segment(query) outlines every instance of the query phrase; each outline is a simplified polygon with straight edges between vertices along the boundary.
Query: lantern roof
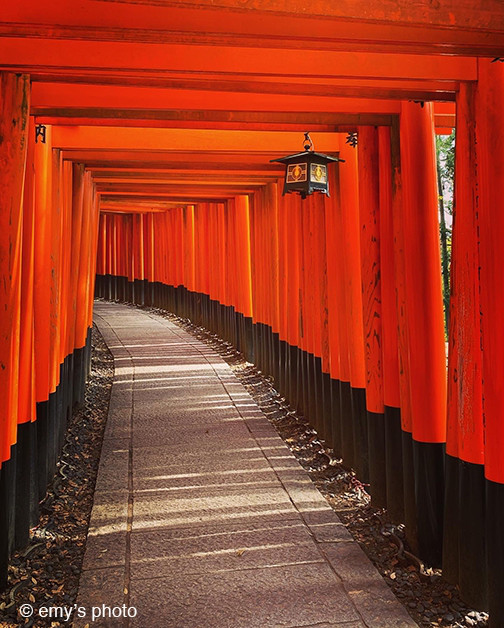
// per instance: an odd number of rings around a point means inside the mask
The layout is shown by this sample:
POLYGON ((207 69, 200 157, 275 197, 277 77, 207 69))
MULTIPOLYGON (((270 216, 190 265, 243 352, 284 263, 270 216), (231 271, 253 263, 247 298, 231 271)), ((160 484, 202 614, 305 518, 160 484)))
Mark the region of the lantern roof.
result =
POLYGON ((345 161, 342 159, 330 156, 326 154, 316 152, 311 150, 309 150, 298 153, 275 159, 270 160, 270 162, 276 162, 287 163, 292 160, 306 157, 315 158, 324 160, 328 162, 332 162, 345 161))

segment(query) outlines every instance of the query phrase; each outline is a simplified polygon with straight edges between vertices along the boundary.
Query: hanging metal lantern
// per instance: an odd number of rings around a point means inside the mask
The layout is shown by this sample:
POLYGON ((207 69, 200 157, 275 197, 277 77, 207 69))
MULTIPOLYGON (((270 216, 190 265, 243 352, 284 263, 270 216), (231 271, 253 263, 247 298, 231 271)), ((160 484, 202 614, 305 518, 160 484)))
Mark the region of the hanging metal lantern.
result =
POLYGON ((311 138, 308 132, 304 134, 304 152, 299 153, 276 159, 270 160, 272 162, 278 162, 286 164, 283 194, 295 192, 300 194, 303 199, 314 192, 321 192, 329 196, 328 169, 328 164, 332 162, 345 161, 328 155, 315 152, 311 138))

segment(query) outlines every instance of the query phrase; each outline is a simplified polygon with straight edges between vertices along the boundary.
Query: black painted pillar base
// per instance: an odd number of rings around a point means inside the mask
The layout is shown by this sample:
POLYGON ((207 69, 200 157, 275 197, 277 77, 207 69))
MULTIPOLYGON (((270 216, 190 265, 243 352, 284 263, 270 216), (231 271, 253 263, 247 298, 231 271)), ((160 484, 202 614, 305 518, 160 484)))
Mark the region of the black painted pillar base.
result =
POLYGON ((298 355, 299 351, 297 347, 290 344, 288 349, 289 355, 289 371, 288 394, 289 403, 293 409, 297 409, 299 396, 298 381, 298 355))
POLYGON ((251 317, 244 317, 244 333, 245 339, 244 354, 248 362, 254 363, 255 359, 255 353, 254 336, 253 327, 254 329, 253 320, 251 317))
POLYGON ((56 419, 55 442, 55 463, 56 463, 60 450, 63 445, 66 428, 66 413, 64 409, 65 403, 66 381, 65 382, 66 370, 66 360, 60 366, 60 375, 59 384, 55 391, 56 401, 56 419))
POLYGON ((404 477, 402 472, 403 466, 403 453, 401 419, 400 409, 395 407, 385 406, 384 420, 385 428, 385 454, 386 458, 385 465, 387 508, 388 516, 394 523, 398 524, 405 521, 404 493, 404 477))
POLYGON ((280 393, 283 397, 286 397, 287 381, 287 343, 283 340, 279 339, 278 348, 278 358, 279 362, 278 364, 279 372, 278 389, 280 393))
POLYGON ((354 468, 359 479, 364 482, 369 482, 369 462, 368 439, 368 415, 366 409, 366 398, 365 389, 351 387, 352 418, 353 439, 354 449, 354 468))
POLYGON ((11 447, 11 458, 2 464, 0 471, 0 590, 5 589, 7 584, 7 572, 9 557, 14 546, 15 534, 15 482, 16 484, 15 471, 16 464, 15 455, 15 447, 11 447))
POLYGON ((419 555, 419 551, 417 521, 417 513, 415 495, 415 479, 413 453, 413 441, 411 433, 401 431, 403 459, 403 484, 404 506, 404 520, 406 537, 412 551, 415 555, 419 555))
POLYGON ((34 526, 38 519, 38 507, 37 462, 37 427, 34 421, 18 425, 18 431, 16 447, 16 484, 15 489, 17 498, 15 504, 15 536, 14 545, 17 550, 29 543, 29 533, 30 527, 34 526))
POLYGON ((445 523, 443 545, 443 577, 449 582, 453 584, 458 584, 459 580, 460 558, 459 554, 460 540, 459 521, 463 497, 460 493, 460 461, 456 458, 447 454, 445 464, 445 490, 444 517, 445 523))
POLYGON ((459 585, 462 598, 474 608, 487 609, 488 603, 485 538, 485 518, 486 484, 483 465, 468 463, 446 454, 445 463, 445 494, 443 552, 443 575, 449 582, 459 585))
MULTIPOLYGON (((236 340, 235 347, 240 353, 244 354, 244 335, 243 314, 235 311, 234 314, 234 320, 236 340)), ((195 322, 195 319, 192 320, 195 322)))
POLYGON ((486 535, 487 543, 486 548, 488 595, 488 607, 490 615, 490 628, 502 628, 504 624, 504 507, 504 484, 493 482, 486 479, 486 535))
POLYGON ((340 405, 341 427, 341 444, 343 464, 347 468, 354 467, 354 447, 353 436, 352 395, 350 383, 346 382, 340 381, 340 405))
POLYGON ((387 506, 387 489, 386 466, 385 431, 385 416, 381 413, 376 413, 368 411, 368 432, 369 454, 369 472, 370 492, 372 500, 372 505, 376 508, 383 508, 387 506))
POLYGON ((57 445, 56 441, 57 425, 57 403, 56 392, 52 392, 49 396, 48 407, 48 423, 47 438, 48 460, 48 464, 46 472, 46 482, 45 480, 46 487, 50 482, 55 470, 57 459, 57 445))
POLYGON ((342 437, 341 414, 341 396, 340 381, 331 378, 330 383, 331 391, 330 389, 331 397, 331 448, 333 449, 335 457, 342 458, 342 437))
POLYGON ((259 371, 263 372, 263 359, 262 336, 262 324, 258 322, 254 324, 254 335, 255 357, 255 364, 259 371))
POLYGON ((9 488, 9 473, 8 466, 11 461, 5 461, 0 468, 0 591, 3 591, 7 586, 9 551, 9 544, 8 540, 9 536, 9 529, 8 514, 11 509, 11 496, 9 488))
POLYGON ((313 405, 311 418, 320 436, 324 437, 323 410, 322 372, 322 363, 321 358, 310 354, 312 367, 312 378, 313 390, 312 394, 313 398, 313 405))
POLYGON ((73 390, 73 407, 80 406, 83 400, 84 390, 83 392, 84 368, 84 351, 82 347, 74 351, 74 359, 73 382, 72 388, 73 390))
MULTIPOLYGON (((485 536, 485 482, 483 466, 459 461, 459 492, 461 499, 461 505, 458 522, 461 543, 459 553, 461 567, 459 578, 460 591, 463 599, 475 608, 488 608, 488 593, 487 588, 485 550, 486 545, 485 536)), ((504 559, 501 564, 500 579, 501 592, 504 591, 504 559)), ((504 530, 504 520, 502 518, 500 532, 501 537, 504 530)), ((446 456, 445 465, 447 465, 449 456, 446 456)), ((504 616, 502 616, 502 623, 504 623, 504 616)), ((444 525, 448 527, 446 520, 444 525)))
POLYGON ((299 354, 297 378, 298 382, 298 404, 301 413, 304 417, 308 418, 310 411, 310 385, 309 374, 308 355, 306 351, 300 349, 299 354))
POLYGON ((46 493, 47 481, 48 455, 48 422, 49 402, 45 401, 37 403, 36 408, 37 419, 35 424, 37 433, 36 441, 37 445, 37 462, 38 472, 37 476, 38 500, 42 500, 46 493))
POLYGON ((271 374, 274 379, 276 389, 279 390, 281 386, 280 384, 281 380, 281 375, 280 377, 281 370, 280 347, 280 340, 279 333, 271 331, 271 363, 270 361, 271 368, 271 374))
POLYGON ((333 425, 332 420, 332 408, 331 385, 331 379, 329 373, 321 372, 321 383, 322 417, 321 421, 322 425, 322 432, 324 440, 328 447, 332 448, 333 437, 332 432, 333 425))
POLYGON ((442 559, 443 522, 444 500, 444 471, 445 445, 441 443, 426 443, 413 440, 413 451, 415 475, 415 497, 417 513, 417 519, 419 555, 432 566, 440 567, 442 559))

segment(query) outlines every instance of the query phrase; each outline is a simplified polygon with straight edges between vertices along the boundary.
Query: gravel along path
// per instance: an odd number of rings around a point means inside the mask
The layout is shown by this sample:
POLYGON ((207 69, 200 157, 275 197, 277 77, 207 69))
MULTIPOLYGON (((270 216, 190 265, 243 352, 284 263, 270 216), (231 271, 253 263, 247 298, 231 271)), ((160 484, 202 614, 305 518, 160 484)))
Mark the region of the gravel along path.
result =
POLYGON ((9 569, 9 585, 7 590, 0 595, 0 628, 11 628, 19 626, 49 627, 68 626, 67 622, 46 618, 21 618, 17 610, 24 604, 30 604, 34 607, 73 607, 76 598, 90 515, 93 503, 93 495, 114 370, 112 357, 98 331, 93 327, 92 336, 92 368, 85 395, 85 405, 75 412, 69 422, 66 440, 58 464, 58 471, 40 508, 40 519, 37 527, 31 531, 31 543, 12 557, 9 569))
MULTIPOLYGON (((404 604, 415 621, 422 627, 460 628, 465 627, 483 628, 488 625, 488 614, 467 607, 460 598, 457 588, 444 581, 440 570, 419 567, 415 560, 408 559, 403 527, 390 525, 385 511, 373 508, 365 488, 352 471, 344 468, 340 461, 335 460, 306 420, 294 412, 274 388, 271 379, 265 376, 230 345, 210 332, 174 315, 155 308, 144 308, 170 319, 208 344, 222 356, 274 426, 317 487, 378 569, 395 594, 404 604), (397 539, 403 541, 406 552, 399 551, 397 539)), ((42 606, 70 607, 75 603, 89 519, 93 501, 93 494, 113 375, 113 359, 97 330, 93 329, 92 371, 86 394, 86 403, 71 419, 63 454, 59 462, 59 471, 41 507, 40 523, 32 532, 30 545, 12 557, 9 575, 9 588, 0 595, 0 628, 13 628, 18 626, 53 627, 69 625, 64 621, 20 619, 17 609, 24 603, 42 606)))

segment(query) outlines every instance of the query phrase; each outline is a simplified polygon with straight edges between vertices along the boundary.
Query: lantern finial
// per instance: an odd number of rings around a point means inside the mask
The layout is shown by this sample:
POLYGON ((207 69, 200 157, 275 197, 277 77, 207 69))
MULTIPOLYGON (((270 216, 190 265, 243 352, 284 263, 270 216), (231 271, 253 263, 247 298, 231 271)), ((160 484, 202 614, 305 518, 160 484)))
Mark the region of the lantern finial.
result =
POLYGON ((305 132, 304 135, 304 143, 303 147, 305 151, 314 150, 314 147, 313 142, 310 137, 309 132, 305 132))

